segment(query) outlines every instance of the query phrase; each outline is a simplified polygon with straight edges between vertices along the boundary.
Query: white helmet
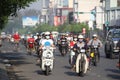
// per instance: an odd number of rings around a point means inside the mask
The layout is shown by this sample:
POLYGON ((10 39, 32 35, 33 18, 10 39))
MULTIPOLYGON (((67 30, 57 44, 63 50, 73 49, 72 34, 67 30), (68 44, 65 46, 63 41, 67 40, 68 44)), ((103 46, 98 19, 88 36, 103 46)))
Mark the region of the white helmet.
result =
POLYGON ((78 38, 84 38, 83 35, 79 35, 78 38))
POLYGON ((45 32, 45 35, 50 35, 50 32, 45 32))
POLYGON ((93 37, 98 37, 97 34, 93 34, 93 37))
POLYGON ((36 35, 39 35, 39 33, 36 33, 36 35))

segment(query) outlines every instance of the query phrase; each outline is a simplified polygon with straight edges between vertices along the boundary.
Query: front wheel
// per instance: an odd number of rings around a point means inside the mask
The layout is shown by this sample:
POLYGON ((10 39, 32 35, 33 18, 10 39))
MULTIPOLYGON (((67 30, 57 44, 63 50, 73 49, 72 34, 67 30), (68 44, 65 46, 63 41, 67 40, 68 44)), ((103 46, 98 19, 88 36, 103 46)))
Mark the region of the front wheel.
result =
POLYGON ((98 55, 96 55, 94 60, 94 64, 93 62, 94 66, 97 66, 97 64, 99 60, 98 59, 98 55))
POLYGON ((62 49, 61 54, 63 56, 65 56, 66 52, 65 49, 62 49))
POLYGON ((84 77, 85 65, 85 61, 80 61, 79 64, 79 76, 84 77))
POLYGON ((50 66, 46 66, 46 70, 45 73, 48 77, 49 74, 49 70, 50 72, 49 67, 50 66))

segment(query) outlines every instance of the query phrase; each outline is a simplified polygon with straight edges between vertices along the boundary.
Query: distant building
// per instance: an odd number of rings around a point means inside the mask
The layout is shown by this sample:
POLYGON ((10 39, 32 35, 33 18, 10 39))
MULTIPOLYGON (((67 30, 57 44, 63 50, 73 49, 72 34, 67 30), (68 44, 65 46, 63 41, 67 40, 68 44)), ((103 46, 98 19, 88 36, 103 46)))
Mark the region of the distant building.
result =
MULTIPOLYGON (((98 28, 102 29, 103 20, 102 22, 103 19, 102 18, 103 12, 102 14, 103 11, 101 6, 102 6, 100 2, 100 0, 74 0, 73 3, 74 17, 74 21, 80 23, 78 22, 82 23, 80 22, 85 22, 89 24, 93 24, 94 22, 94 25, 93 26, 95 25, 96 28, 98 28)), ((91 27, 91 25, 89 25, 90 29, 91 27)), ((93 28, 95 27, 92 27, 93 28)))
POLYGON ((48 13, 49 15, 48 14, 49 18, 48 16, 49 20, 48 22, 51 26, 52 25, 56 26, 64 24, 67 20, 68 18, 67 19, 69 12, 73 11, 73 0, 50 0, 48 13))
POLYGON ((107 27, 112 26, 120 26, 120 0, 99 0, 102 2, 104 10, 105 16, 104 14, 105 18, 105 21, 104 22, 105 26, 109 26, 107 27))
POLYGON ((41 0, 41 6, 40 4, 41 8, 42 6, 41 13, 40 19, 41 17, 41 23, 48 23, 49 19, 48 21, 48 16, 49 14, 48 13, 50 0, 41 0))

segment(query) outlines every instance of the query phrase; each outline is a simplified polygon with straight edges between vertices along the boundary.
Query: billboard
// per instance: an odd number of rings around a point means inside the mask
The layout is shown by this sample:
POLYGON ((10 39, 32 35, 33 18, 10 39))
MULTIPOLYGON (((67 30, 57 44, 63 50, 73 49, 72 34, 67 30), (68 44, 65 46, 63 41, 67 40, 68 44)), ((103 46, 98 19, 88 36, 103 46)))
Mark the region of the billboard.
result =
POLYGON ((35 26, 38 22, 39 24, 39 17, 37 16, 23 16, 22 19, 23 27, 28 26, 35 26))
POLYGON ((54 19, 54 26, 58 26, 60 21, 58 20, 61 19, 57 16, 55 16, 54 19))
POLYGON ((60 16, 55 16, 54 19, 54 26, 58 26, 64 24, 67 19, 67 17, 66 16, 62 16, 58 17, 60 16))

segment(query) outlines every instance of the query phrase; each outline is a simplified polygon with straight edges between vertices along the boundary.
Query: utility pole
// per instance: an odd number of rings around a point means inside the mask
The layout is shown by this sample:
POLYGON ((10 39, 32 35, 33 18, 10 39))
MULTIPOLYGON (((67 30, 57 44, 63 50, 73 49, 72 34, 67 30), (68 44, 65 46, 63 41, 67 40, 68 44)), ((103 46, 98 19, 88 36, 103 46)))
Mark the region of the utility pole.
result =
POLYGON ((78 4, 78 0, 74 0, 73 5, 73 9, 74 7, 73 11, 74 15, 73 13, 74 17, 75 22, 78 22, 79 17, 78 19, 79 11, 78 4))

